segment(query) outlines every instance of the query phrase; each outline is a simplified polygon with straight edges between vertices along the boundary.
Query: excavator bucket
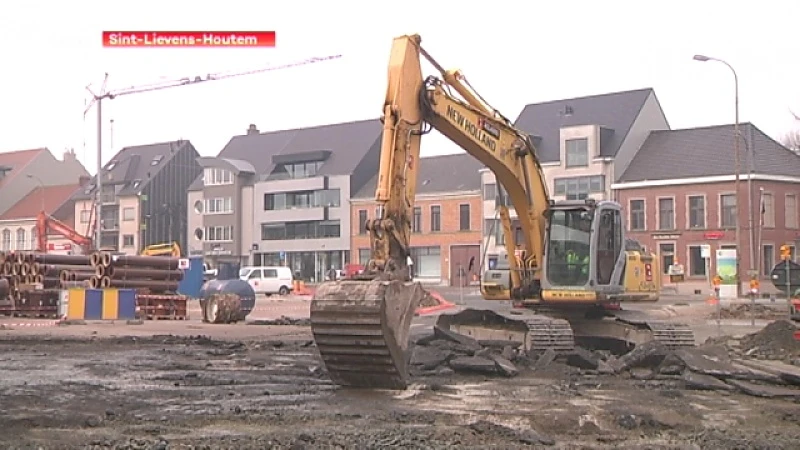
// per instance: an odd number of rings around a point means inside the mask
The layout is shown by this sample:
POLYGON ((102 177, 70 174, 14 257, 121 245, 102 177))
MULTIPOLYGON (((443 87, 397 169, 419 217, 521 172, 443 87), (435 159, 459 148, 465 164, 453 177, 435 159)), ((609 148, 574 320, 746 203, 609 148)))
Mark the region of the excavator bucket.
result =
POLYGON ((311 329, 319 352, 332 381, 338 385, 358 388, 405 389, 408 384, 408 346, 410 326, 416 309, 424 295, 422 285, 413 282, 342 280, 323 283, 316 290, 311 303, 310 311, 311 329))

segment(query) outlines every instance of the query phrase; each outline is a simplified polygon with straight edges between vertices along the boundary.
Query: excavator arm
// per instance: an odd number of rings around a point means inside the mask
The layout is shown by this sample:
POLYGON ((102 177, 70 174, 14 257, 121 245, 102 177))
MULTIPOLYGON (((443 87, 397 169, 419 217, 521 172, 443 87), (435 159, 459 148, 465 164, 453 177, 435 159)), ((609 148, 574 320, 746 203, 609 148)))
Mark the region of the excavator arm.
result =
POLYGON ((37 244, 40 252, 47 252, 47 235, 51 230, 70 240, 72 242, 84 248, 86 253, 92 248, 93 240, 80 234, 70 226, 49 215, 44 211, 40 211, 37 217, 37 244))
MULTIPOLYGON (((543 257, 546 228, 545 218, 550 204, 543 175, 530 138, 492 108, 471 88, 459 71, 445 71, 421 46, 418 34, 395 38, 391 51, 386 95, 383 107, 383 131, 376 197, 379 212, 376 218, 367 223, 371 246, 371 257, 363 273, 354 279, 328 282, 318 286, 311 304, 312 331, 320 353, 334 382, 353 387, 405 388, 407 381, 407 340, 413 313, 425 293, 420 284, 412 282, 408 268, 413 211, 420 157, 420 137, 433 127, 491 169, 507 192, 520 220, 524 238, 523 271, 514 263, 511 277, 516 287, 535 284, 543 257), (441 78, 433 76, 422 78, 421 55, 440 72, 441 78)), ((506 209, 503 226, 511 227, 506 209)))

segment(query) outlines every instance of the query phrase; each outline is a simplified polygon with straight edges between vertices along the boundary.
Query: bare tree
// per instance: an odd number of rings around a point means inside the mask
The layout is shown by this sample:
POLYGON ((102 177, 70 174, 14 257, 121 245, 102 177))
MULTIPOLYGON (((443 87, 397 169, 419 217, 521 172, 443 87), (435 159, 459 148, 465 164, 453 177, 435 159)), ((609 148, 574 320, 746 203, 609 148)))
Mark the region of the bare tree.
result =
MULTIPOLYGON (((788 148, 800 156, 800 128, 794 128, 785 134, 781 139, 781 144, 788 148)), ((790 110, 790 112, 795 119, 800 124, 800 116, 794 112, 790 110)))

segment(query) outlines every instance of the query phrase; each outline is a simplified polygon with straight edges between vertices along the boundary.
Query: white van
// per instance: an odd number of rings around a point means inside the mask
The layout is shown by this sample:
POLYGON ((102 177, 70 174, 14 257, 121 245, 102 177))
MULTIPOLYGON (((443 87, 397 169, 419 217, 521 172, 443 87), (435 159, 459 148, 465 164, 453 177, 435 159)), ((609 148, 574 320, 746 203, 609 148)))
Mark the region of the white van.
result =
POLYGON ((269 295, 273 294, 286 295, 292 291, 293 287, 293 276, 290 268, 283 266, 247 266, 240 268, 239 279, 247 281, 254 290, 256 294, 264 294, 269 295))

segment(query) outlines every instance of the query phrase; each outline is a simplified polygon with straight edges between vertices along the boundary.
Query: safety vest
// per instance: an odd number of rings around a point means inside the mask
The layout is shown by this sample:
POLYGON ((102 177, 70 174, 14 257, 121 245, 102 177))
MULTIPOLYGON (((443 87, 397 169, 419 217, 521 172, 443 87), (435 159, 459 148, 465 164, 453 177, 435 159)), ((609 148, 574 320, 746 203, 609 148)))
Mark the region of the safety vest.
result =
POLYGON ((581 274, 588 274, 589 264, 589 259, 588 255, 581 259, 571 250, 567 252, 567 263, 571 266, 576 266, 580 264, 581 268, 581 274))

